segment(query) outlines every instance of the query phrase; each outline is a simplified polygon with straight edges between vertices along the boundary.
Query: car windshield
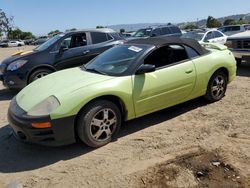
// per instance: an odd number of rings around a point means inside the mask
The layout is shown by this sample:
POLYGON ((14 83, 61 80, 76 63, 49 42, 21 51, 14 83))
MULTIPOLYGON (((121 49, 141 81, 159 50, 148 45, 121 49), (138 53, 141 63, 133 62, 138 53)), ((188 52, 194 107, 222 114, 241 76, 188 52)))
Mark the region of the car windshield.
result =
POLYGON ((101 74, 112 76, 121 76, 129 69, 136 59, 148 49, 152 46, 140 45, 120 45, 112 48, 106 51, 100 55, 98 56, 86 65, 81 68, 85 70, 85 71, 98 73, 101 74))
POLYGON ((150 36, 150 34, 152 30, 153 29, 150 28, 146 29, 141 29, 137 31, 134 35, 134 37, 146 37, 150 36))
POLYGON ((64 34, 61 34, 57 35, 53 37, 36 48, 35 47, 34 51, 42 51, 46 49, 56 42, 61 38, 65 35, 64 34))
POLYGON ((203 37, 205 33, 203 32, 189 32, 184 34, 183 33, 182 38, 189 38, 194 39, 198 41, 202 40, 203 37))

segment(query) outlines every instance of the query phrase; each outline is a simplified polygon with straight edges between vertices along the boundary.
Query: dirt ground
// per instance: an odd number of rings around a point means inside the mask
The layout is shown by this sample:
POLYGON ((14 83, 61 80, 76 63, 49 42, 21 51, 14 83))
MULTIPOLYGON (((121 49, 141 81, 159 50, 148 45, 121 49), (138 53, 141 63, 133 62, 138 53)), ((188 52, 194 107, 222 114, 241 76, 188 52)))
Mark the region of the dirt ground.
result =
MULTIPOLYGON (((226 95, 221 101, 209 104, 200 98, 123 124, 122 128, 117 140, 99 149, 93 149, 77 144, 57 148, 53 148, 24 144, 15 139, 8 124, 6 114, 10 100, 17 93, 7 90, 0 84, 0 187, 56 187, 60 188, 65 187, 165 187, 240 187, 250 187, 250 63, 241 66, 238 70, 236 79, 229 85, 226 95)), ((0 61, 17 50, 9 47, 9 49, 0 49, 0 61)))

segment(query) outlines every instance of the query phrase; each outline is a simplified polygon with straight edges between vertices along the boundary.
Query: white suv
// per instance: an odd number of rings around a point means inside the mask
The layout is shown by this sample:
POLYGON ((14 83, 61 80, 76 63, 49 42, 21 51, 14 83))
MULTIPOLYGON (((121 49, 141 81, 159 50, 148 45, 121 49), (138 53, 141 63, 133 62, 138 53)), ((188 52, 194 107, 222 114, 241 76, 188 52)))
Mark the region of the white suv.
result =
POLYGON ((250 24, 244 24, 242 25, 231 25, 218 28, 218 30, 222 32, 228 36, 236 34, 242 32, 249 30, 250 30, 250 24))

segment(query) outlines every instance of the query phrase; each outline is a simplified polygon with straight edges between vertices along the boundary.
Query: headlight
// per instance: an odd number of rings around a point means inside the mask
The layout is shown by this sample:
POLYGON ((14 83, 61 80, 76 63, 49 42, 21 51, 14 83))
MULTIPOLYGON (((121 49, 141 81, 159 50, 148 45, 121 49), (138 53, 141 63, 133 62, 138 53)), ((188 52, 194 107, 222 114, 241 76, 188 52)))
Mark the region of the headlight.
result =
POLYGON ((228 41, 225 43, 225 47, 226 46, 229 48, 233 48, 233 42, 232 41, 228 41))
POLYGON ((10 71, 14 71, 18 69, 23 66, 23 65, 27 63, 27 60, 18 60, 16 61, 15 61, 8 65, 7 70, 10 71))
POLYGON ((60 106, 60 102, 58 100, 55 96, 51 96, 49 97, 40 103, 38 104, 34 107, 28 112, 28 115, 33 116, 43 116, 50 115, 54 110, 60 106))

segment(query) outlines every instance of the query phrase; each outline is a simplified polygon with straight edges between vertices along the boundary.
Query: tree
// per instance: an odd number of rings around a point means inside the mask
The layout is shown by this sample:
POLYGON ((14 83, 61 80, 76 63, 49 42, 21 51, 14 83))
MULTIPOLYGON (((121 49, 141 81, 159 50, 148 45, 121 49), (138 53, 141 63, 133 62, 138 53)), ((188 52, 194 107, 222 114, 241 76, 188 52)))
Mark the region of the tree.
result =
POLYGON ((244 24, 248 24, 248 22, 242 18, 240 18, 238 22, 236 23, 240 25, 244 24))
POLYGON ((200 28, 195 24, 193 23, 189 23, 183 26, 184 31, 185 30, 189 30, 196 29, 200 28))
POLYGON ((232 25, 236 24, 236 21, 233 19, 228 19, 224 21, 223 25, 225 26, 232 25))
POLYGON ((104 26, 98 25, 97 24, 96 29, 104 28, 104 26))
POLYGON ((208 16, 207 23, 207 27, 210 28, 216 28, 221 27, 222 24, 216 19, 211 16, 208 16))
POLYGON ((58 34, 61 33, 59 30, 55 30, 48 33, 49 36, 53 36, 58 34))
POLYGON ((21 39, 23 40, 28 39, 35 38, 33 34, 30 32, 22 32, 20 38, 21 39))
POLYGON ((21 40, 27 39, 34 38, 33 34, 30 32, 24 32, 22 31, 18 28, 14 30, 10 30, 7 35, 9 39, 23 39, 21 40))
POLYGON ((120 31, 120 33, 124 33, 125 31, 125 29, 121 28, 120 31))
POLYGON ((9 30, 7 35, 9 39, 20 39, 21 37, 22 31, 21 30, 17 28, 17 29, 12 30, 11 28, 10 32, 9 30))
POLYGON ((69 29, 65 30, 65 32, 76 31, 78 29, 74 28, 71 28, 73 29, 69 29))
POLYGON ((13 26, 13 22, 14 18, 13 16, 9 17, 7 17, 7 16, 3 10, 1 8, 0 11, 0 33, 4 33, 3 32, 7 33, 12 30, 13 26))

